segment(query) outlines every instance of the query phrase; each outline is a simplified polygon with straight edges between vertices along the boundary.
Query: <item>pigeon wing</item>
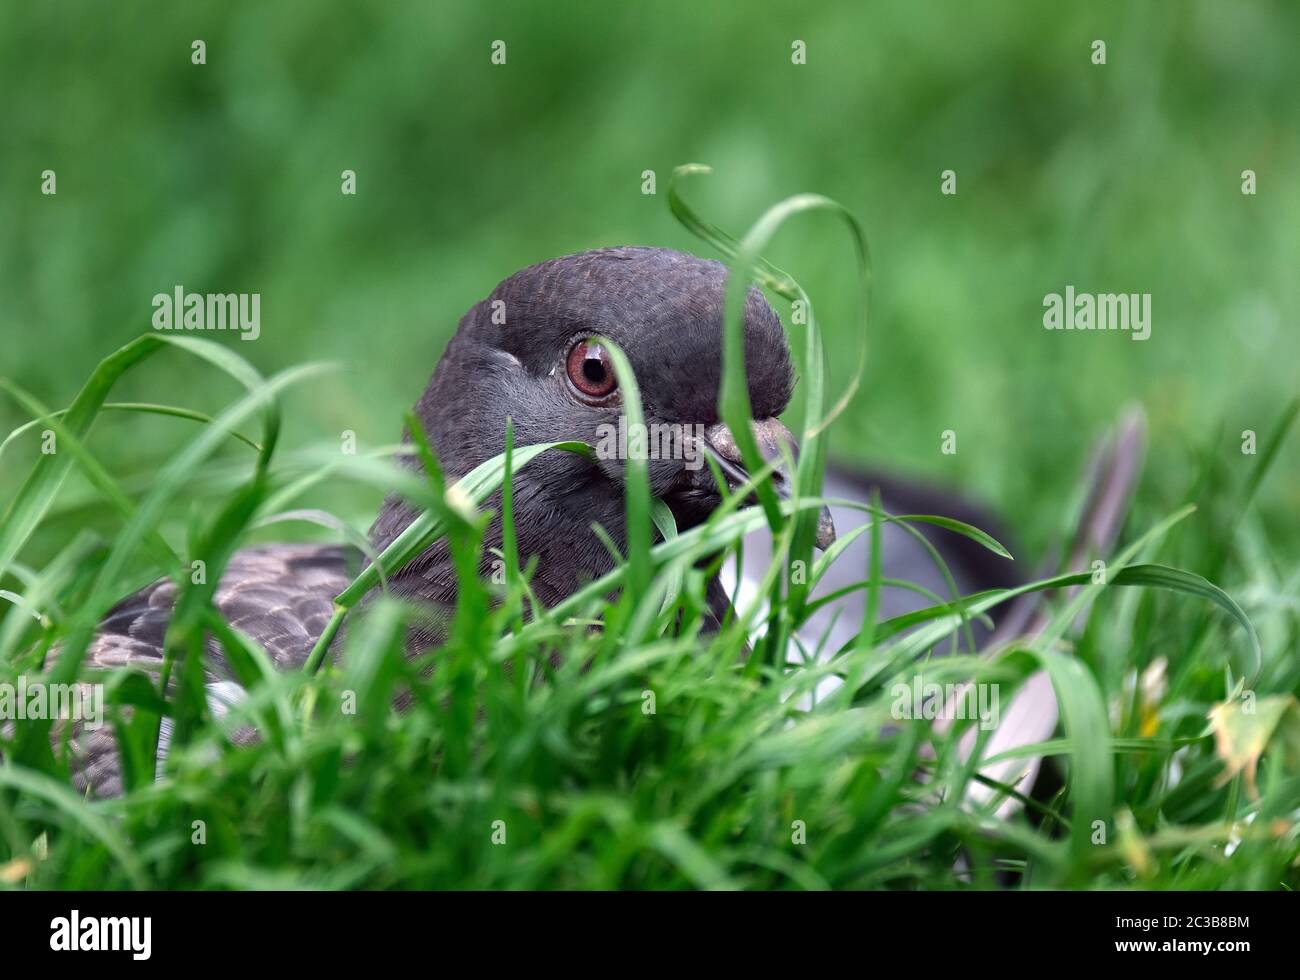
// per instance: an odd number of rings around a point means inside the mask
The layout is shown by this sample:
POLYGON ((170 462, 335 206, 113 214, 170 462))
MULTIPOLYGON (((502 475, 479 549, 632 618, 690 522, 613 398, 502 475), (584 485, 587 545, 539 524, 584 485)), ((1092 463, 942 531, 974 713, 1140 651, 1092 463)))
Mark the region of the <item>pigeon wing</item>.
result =
MULTIPOLYGON (((237 551, 228 563, 213 599, 217 611, 235 628, 262 647, 280 671, 302 667, 333 612, 333 599, 349 585, 355 552, 350 548, 307 545, 273 545, 237 551)), ((171 579, 160 579, 121 601, 105 616, 83 659, 83 671, 137 669, 156 679, 162 668, 165 634, 173 612, 178 587, 171 579)), ((120 761, 111 727, 91 730, 75 722, 68 742, 74 781, 80 790, 101 798, 122 792, 120 761)), ((222 648, 210 637, 206 643, 205 680, 213 712, 222 716, 240 694, 222 648)), ((63 731, 57 726, 52 733, 57 746, 63 742, 63 731)), ((171 727, 164 722, 164 746, 171 727)))

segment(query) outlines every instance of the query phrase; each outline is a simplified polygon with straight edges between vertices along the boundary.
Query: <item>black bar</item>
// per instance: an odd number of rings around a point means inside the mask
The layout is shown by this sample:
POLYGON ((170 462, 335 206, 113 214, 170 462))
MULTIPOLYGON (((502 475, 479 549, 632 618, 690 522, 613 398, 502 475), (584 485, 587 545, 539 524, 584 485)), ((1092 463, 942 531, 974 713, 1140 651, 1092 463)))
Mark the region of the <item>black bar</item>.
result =
POLYGON ((929 961, 932 975, 963 972, 972 966, 1077 962, 1198 958, 1219 963, 1237 957, 1290 955, 1300 904, 1287 893, 1158 892, 836 893, 460 893, 0 892, 0 928, 7 964, 38 958, 53 966, 75 954, 80 965, 119 964, 131 968, 194 966, 223 970, 276 964, 331 969, 393 965, 407 956, 434 969, 468 959, 483 967, 516 959, 534 968, 547 961, 590 966, 641 957, 661 967, 719 959, 731 968, 746 962, 769 967, 774 957, 845 956, 863 968, 897 958, 915 964, 929 961), (91 934, 135 940, 135 950, 53 950, 72 938, 72 910, 76 909, 79 947, 91 934), (130 933, 119 920, 102 927, 101 918, 141 920, 130 933), (149 919, 147 959, 143 958, 144 918, 149 919))

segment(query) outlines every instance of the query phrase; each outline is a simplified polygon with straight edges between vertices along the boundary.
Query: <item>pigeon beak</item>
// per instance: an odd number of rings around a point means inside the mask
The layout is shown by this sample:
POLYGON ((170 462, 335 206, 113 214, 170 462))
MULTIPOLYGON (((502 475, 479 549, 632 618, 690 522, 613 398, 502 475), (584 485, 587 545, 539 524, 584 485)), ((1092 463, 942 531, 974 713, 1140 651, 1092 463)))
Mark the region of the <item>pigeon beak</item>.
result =
MULTIPOLYGON (((797 459, 798 447, 792 433, 779 419, 774 417, 750 423, 764 461, 780 461, 772 474, 773 485, 782 500, 792 499, 793 479, 787 471, 782 453, 782 444, 789 447, 792 456, 797 459)), ((751 478, 744 467, 742 455, 731 430, 723 423, 718 423, 705 430, 704 449, 716 463, 731 487, 739 486, 751 478)), ((817 525, 816 546, 824 551, 835 541, 836 533, 829 507, 823 507, 817 525)))

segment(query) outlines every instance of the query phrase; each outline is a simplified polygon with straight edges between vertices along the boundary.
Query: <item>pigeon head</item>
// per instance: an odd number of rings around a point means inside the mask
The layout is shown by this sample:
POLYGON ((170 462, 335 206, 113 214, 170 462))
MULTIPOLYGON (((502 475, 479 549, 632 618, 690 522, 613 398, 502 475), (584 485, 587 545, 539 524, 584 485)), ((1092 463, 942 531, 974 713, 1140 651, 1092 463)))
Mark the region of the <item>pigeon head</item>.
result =
MULTIPOLYGON (((537 592, 546 602, 560 599, 584 580, 608 571, 613 561, 590 525, 598 522, 620 546, 624 541, 624 472, 629 452, 646 457, 652 492, 671 506, 680 528, 692 527, 705 519, 721 499, 706 453, 733 486, 747 479, 736 443, 717 413, 722 372, 724 298, 728 271, 723 264, 664 249, 630 247, 597 250, 551 260, 517 272, 464 315, 415 410, 450 480, 504 451, 507 418, 513 420, 515 446, 574 439, 595 447, 594 459, 561 452, 543 454, 514 475, 514 512, 521 557, 539 556, 537 592), (639 388, 645 428, 629 428, 620 380, 601 337, 610 339, 625 353, 639 388)), ((777 418, 789 402, 795 377, 783 325, 757 289, 750 288, 744 307, 745 366, 756 438, 768 459, 793 439, 777 418)), ((402 502, 390 498, 371 532, 377 546, 383 547, 410 522, 412 515, 402 502)), ((436 550, 414 562, 414 575, 430 579, 428 564, 446 560, 436 550)), ((488 530, 488 546, 500 544, 499 518, 488 530)), ((778 490, 789 485, 784 471, 775 477, 778 490)))

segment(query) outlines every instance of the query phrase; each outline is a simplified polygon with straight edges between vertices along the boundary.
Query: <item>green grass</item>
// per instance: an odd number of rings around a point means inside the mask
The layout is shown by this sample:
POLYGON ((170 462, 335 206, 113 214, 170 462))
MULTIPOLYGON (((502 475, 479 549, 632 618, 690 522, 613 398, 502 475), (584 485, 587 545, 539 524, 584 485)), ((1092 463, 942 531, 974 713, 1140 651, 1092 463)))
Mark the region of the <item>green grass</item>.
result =
MULTIPOLYGON (((4 745, 0 776, 0 885, 9 888, 958 888, 981 887, 1294 888, 1298 884, 1300 563, 1276 547, 1252 500, 1290 430, 1295 407, 1283 411, 1247 475, 1227 471, 1207 452, 1194 484, 1168 496, 1145 486, 1105 587, 1080 574, 1052 578, 1029 589, 1083 585, 1072 600, 1051 599, 1052 621, 1040 640, 991 662, 962 654, 927 663, 926 680, 999 683, 1003 701, 1036 668, 1050 672, 1063 707, 1059 737, 1025 751, 1045 755, 1062 788, 1004 820, 990 815, 1007 786, 981 807, 963 802, 978 774, 956 749, 965 724, 939 735, 925 722, 891 718, 892 685, 1009 593, 985 593, 895 621, 867 621, 858 639, 827 664, 786 667, 779 652, 810 611, 806 586, 789 575, 795 559, 825 570, 811 550, 824 448, 819 421, 844 404, 829 397, 815 318, 793 344, 800 359, 803 430, 796 502, 782 505, 765 489, 752 509, 734 494, 705 527, 679 533, 647 489, 643 467, 629 466, 628 514, 634 528, 619 568, 550 610, 538 610, 528 591, 528 562, 506 537, 502 586, 477 576, 488 506, 510 509, 509 477, 542 452, 586 452, 580 444, 512 448, 448 488, 417 427, 424 478, 392 465, 391 448, 349 457, 329 448, 284 449, 281 395, 320 373, 312 364, 264 378, 233 349, 189 338, 142 337, 105 359, 63 415, 7 383, 16 401, 59 435, 59 453, 41 456, 30 431, 7 443, 5 460, 36 459, 0 523, 0 583, 11 602, 0 624, 0 682, 30 673, 57 646, 51 677, 73 679, 95 625, 114 599, 163 573, 181 587, 166 647, 176 695, 164 704, 156 683, 116 675, 109 686, 110 716, 131 760, 125 796, 95 803, 78 798, 42 724, 26 723, 4 745), (348 624, 341 665, 317 651, 304 671, 276 674, 262 652, 215 617, 209 603, 223 561, 325 480, 400 491, 425 512, 339 600, 335 625, 348 624), (196 357, 246 389, 211 419, 176 407, 132 404, 187 429, 188 441, 141 486, 125 484, 86 442, 92 426, 111 426, 109 394, 125 375, 166 354, 196 357), (460 595, 445 645, 412 662, 402 656, 403 625, 415 611, 388 598, 355 610, 384 573, 446 534, 460 574, 460 595), (744 609, 718 633, 700 633, 707 575, 746 532, 766 527, 775 535, 766 636, 742 657, 756 609, 744 609), (234 748, 204 706, 198 660, 205 630, 219 638, 250 695, 231 717, 260 731, 260 744, 234 748), (39 530, 90 509, 110 532, 68 535, 50 561, 22 561, 39 530), (162 712, 176 721, 176 741, 159 781, 148 765, 162 712), (851 682, 811 708, 803 699, 831 671, 851 682), (1163 685, 1136 681, 1157 658, 1165 663, 1163 685), (208 561, 206 585, 185 575, 194 556, 208 561), (399 691, 412 694, 409 711, 391 710, 399 691), (75 473, 81 495, 63 490, 75 473)), ((811 207, 848 214, 825 198, 795 197, 770 210, 739 243, 700 220, 675 192, 678 216, 766 286, 776 302, 807 297, 796 282, 760 258, 785 219, 811 207)), ((734 302, 730 301, 722 410, 737 432, 748 432, 734 302)), ((856 296, 865 322, 868 261, 863 235, 849 217, 856 296)), ((614 349, 630 413, 638 411, 632 373, 614 349)), ((944 524, 995 550, 1002 546, 976 528, 944 524)), ((872 610, 881 570, 862 570, 872 610)))

